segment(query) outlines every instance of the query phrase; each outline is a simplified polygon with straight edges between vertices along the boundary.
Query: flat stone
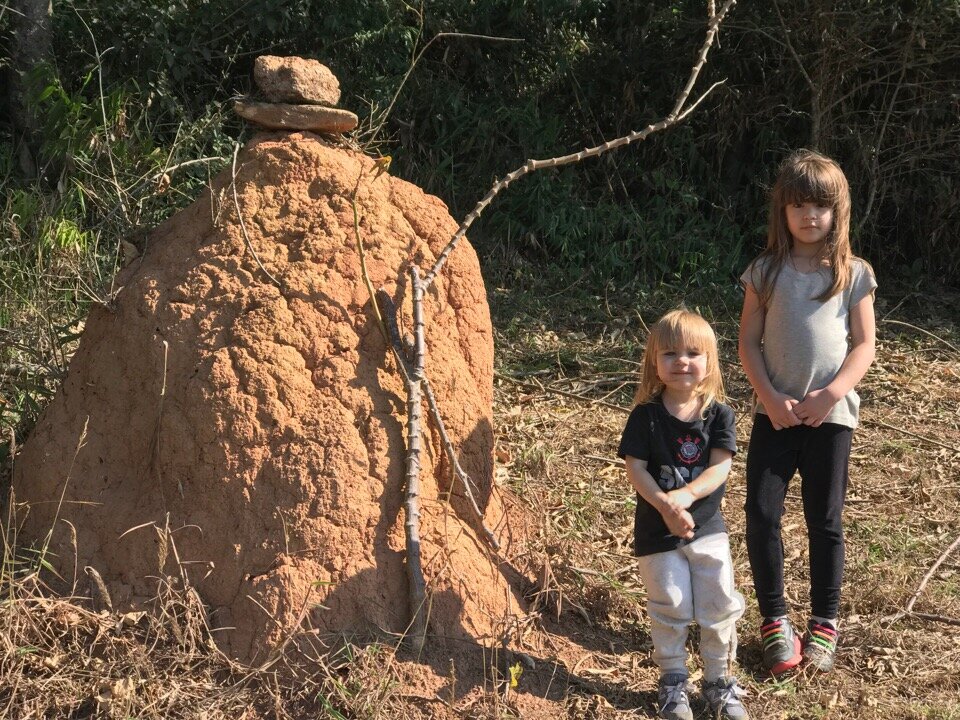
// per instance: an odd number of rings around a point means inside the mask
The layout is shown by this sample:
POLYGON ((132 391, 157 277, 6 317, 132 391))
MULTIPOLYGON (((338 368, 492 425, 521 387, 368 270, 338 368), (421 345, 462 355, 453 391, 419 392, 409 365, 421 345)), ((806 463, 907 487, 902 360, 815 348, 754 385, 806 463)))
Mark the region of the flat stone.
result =
POLYGON ((358 123, 358 115, 346 110, 316 105, 300 105, 280 103, 270 103, 247 101, 236 101, 234 105, 235 112, 245 119, 264 128, 282 130, 307 130, 317 132, 347 132, 354 129, 358 123))
POLYGON ((261 56, 256 59, 254 67, 254 77, 255 83, 268 101, 277 103, 314 104, 334 106, 340 101, 340 82, 326 66, 315 60, 293 57, 261 56))

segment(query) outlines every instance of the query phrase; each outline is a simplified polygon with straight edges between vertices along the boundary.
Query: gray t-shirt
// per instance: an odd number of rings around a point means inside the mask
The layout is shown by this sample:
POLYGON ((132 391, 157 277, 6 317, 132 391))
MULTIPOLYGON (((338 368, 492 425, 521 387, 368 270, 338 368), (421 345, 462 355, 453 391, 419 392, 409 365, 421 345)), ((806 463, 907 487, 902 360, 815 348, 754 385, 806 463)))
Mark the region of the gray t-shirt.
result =
MULTIPOLYGON (((814 299, 828 287, 832 279, 830 268, 823 267, 812 273, 801 273, 788 262, 784 265, 777 279, 764 320, 762 351, 767 374, 774 388, 801 401, 807 393, 827 386, 839 371, 849 351, 850 310, 878 286, 868 264, 856 258, 851 264, 851 281, 845 290, 824 301, 814 299)), ((823 421, 854 428, 858 425, 859 395, 852 389, 830 412, 823 421)), ((758 292, 759 278, 765 263, 757 258, 741 276, 742 283, 758 292)), ((767 414, 758 400, 756 411, 767 414)))

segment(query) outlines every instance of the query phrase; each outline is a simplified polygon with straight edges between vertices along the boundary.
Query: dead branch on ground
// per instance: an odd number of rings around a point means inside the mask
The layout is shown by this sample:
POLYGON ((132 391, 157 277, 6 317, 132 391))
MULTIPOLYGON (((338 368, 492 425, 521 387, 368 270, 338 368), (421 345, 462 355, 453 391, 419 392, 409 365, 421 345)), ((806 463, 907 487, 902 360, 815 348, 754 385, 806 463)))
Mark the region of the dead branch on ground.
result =
POLYGON ((941 554, 929 569, 922 579, 916 590, 907 603, 903 610, 899 611, 888 620, 891 625, 906 616, 913 616, 944 623, 960 625, 960 620, 942 616, 914 612, 913 608, 927 584, 937 570, 960 544, 960 537, 957 537, 949 547, 945 550, 941 554))

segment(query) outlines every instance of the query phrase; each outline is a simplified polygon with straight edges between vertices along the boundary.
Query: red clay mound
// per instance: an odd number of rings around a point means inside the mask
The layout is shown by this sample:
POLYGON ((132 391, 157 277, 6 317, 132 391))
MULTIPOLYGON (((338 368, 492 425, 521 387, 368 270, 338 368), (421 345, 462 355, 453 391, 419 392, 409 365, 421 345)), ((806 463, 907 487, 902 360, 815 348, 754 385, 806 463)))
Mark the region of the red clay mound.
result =
MULTIPOLYGON (((429 267, 457 226, 442 202, 404 181, 375 172, 374 162, 362 154, 329 146, 312 134, 257 135, 240 154, 235 188, 250 245, 280 288, 257 266, 238 221, 228 170, 197 201, 152 232, 144 255, 118 275, 121 291, 112 305, 93 309, 62 390, 47 409, 18 459, 13 480, 17 501, 30 505, 22 535, 40 543, 52 526, 51 560, 69 590, 91 565, 103 575, 117 605, 154 597, 159 579, 186 573, 208 606, 223 649, 241 660, 261 659, 303 622, 320 634, 403 632, 409 619, 403 525, 405 390, 371 313, 354 236, 351 194, 362 173, 358 203, 370 280, 397 298, 403 325, 410 326, 408 266, 429 267)), ((492 482, 492 328, 478 261, 472 248, 462 243, 426 295, 427 374, 464 467, 478 485, 477 501, 503 541, 504 511, 492 482)), ((456 497, 447 503, 451 475, 435 428, 429 423, 422 461, 422 557, 432 600, 430 633, 473 642, 495 637, 516 608, 514 596, 456 497)))

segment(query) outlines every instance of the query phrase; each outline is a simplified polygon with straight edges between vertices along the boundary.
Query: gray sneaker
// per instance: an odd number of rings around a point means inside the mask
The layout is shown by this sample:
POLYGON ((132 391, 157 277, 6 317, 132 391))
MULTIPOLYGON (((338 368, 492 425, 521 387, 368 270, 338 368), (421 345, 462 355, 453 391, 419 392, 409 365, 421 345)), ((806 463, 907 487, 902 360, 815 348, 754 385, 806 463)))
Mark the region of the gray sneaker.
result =
POLYGON ((736 677, 724 676, 712 682, 704 682, 703 687, 703 693, 710 707, 711 717, 720 720, 747 720, 749 716, 740 699, 745 692, 737 683, 736 677))
POLYGON ((775 675, 780 675, 797 666, 802 660, 801 651, 802 647, 801 642, 788 618, 784 617, 764 618, 761 624, 761 635, 763 651, 762 663, 765 670, 775 675))
POLYGON ((689 698, 689 694, 692 689, 687 675, 679 673, 671 673, 661 676, 658 687, 658 717, 667 720, 694 720, 689 698))

